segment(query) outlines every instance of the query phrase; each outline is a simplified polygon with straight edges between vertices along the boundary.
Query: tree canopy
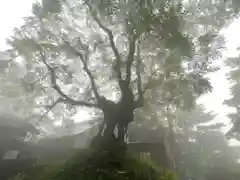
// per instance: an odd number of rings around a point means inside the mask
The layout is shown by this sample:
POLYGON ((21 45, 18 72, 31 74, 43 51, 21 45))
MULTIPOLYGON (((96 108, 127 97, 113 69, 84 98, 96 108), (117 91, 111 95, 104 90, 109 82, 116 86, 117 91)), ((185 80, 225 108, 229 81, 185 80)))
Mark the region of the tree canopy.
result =
MULTIPOLYGON (((21 84, 26 92, 30 103, 28 107, 30 111, 39 112, 34 105, 45 106, 38 108, 42 114, 51 110, 50 117, 60 119, 76 113, 75 106, 81 106, 102 109, 99 105, 101 95, 114 102, 119 101, 123 91, 119 85, 120 80, 125 80, 130 87, 134 95, 134 107, 140 107, 148 101, 143 99, 148 93, 156 103, 165 104, 169 102, 181 108, 190 108, 194 106, 195 100, 200 95, 211 90, 211 86, 204 74, 213 70, 212 61, 218 58, 223 47, 223 38, 219 36, 218 31, 234 16, 235 11, 231 8, 232 4, 222 1, 211 3, 207 1, 199 2, 198 6, 186 1, 167 1, 163 2, 157 1, 107 1, 103 3, 99 1, 64 1, 52 0, 34 4, 32 9, 33 15, 25 18, 25 24, 19 28, 15 28, 13 36, 9 37, 8 44, 12 47, 9 51, 13 58, 21 57, 25 65, 21 78, 13 78, 17 84, 21 84), (230 7, 225 11, 224 7, 230 7), (200 11, 196 11, 197 6, 200 11)), ((8 72, 14 72, 13 65, 8 72)))

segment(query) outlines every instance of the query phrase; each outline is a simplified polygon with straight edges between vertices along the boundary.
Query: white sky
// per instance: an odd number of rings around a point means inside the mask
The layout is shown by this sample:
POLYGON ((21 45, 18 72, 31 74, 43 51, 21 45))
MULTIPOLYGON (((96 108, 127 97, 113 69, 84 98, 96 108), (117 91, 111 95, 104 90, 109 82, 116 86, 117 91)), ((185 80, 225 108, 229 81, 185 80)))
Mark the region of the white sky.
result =
MULTIPOLYGON (((240 28, 240 20, 237 20, 225 30, 223 32, 227 41, 226 45, 227 49, 223 54, 224 57, 221 60, 219 64, 221 64, 221 68, 220 70, 216 72, 211 74, 211 82, 214 88, 212 93, 210 94, 205 95, 198 101, 204 104, 208 110, 215 112, 218 114, 214 120, 216 122, 222 122, 225 124, 229 124, 230 120, 226 116, 229 112, 233 110, 225 105, 222 104, 224 100, 229 98, 230 96, 229 83, 226 78, 225 74, 228 72, 228 67, 223 66, 223 60, 227 57, 233 57, 238 55, 238 53, 236 49, 240 46, 240 40, 239 42, 240 36, 239 32, 240 28)), ((230 140, 230 145, 240 145, 240 142, 239 142, 235 140, 230 140)), ((227 126, 221 130, 223 130, 223 132, 227 132, 229 128, 231 127, 227 126)))
POLYGON ((223 53, 223 57, 220 61, 219 64, 221 64, 221 68, 219 71, 215 72, 210 75, 211 79, 211 82, 214 88, 213 93, 205 95, 199 100, 199 102, 204 103, 208 110, 214 111, 215 112, 220 114, 216 117, 217 122, 218 121, 228 122, 228 121, 225 115, 230 111, 232 111, 232 109, 224 105, 223 106, 223 101, 228 98, 230 97, 229 84, 227 80, 225 75, 228 71, 228 67, 224 66, 223 64, 223 60, 227 57, 233 57, 237 55, 238 53, 236 49, 236 48, 240 46, 240 41, 238 41, 240 38, 239 29, 240 31, 240 20, 236 20, 228 29, 224 31, 224 34, 226 38, 227 42, 226 46, 228 50, 223 53))
POLYGON ((5 41, 6 37, 10 36, 12 33, 13 28, 22 24, 23 22, 22 17, 29 15, 29 13, 31 13, 32 2, 36 2, 32 0, 2 0, 0 4, 0 22, 1 26, 0 31, 0 51, 5 49, 6 48, 5 41))
MULTIPOLYGON (((35 0, 11 0, 3 1, 0 4, 0 24, 2 25, 0 29, 0 51, 6 49, 5 39, 12 34, 13 27, 18 26, 23 22, 22 17, 26 16, 30 14, 32 5, 31 4, 35 0)), ((229 88, 227 79, 226 81, 225 73, 227 70, 227 68, 222 66, 220 71, 216 72, 211 75, 211 81, 214 87, 213 93, 204 96, 198 101, 205 104, 208 109, 218 113, 218 115, 215 120, 223 122, 228 123, 229 121, 226 116, 230 109, 221 103, 229 96, 229 88)), ((235 56, 237 53, 236 49, 240 44, 240 32, 239 34, 240 27, 240 20, 238 20, 226 30, 225 34, 228 41, 227 46, 228 50, 224 54, 224 56, 235 56)), ((227 129, 222 129, 225 131, 227 129)))

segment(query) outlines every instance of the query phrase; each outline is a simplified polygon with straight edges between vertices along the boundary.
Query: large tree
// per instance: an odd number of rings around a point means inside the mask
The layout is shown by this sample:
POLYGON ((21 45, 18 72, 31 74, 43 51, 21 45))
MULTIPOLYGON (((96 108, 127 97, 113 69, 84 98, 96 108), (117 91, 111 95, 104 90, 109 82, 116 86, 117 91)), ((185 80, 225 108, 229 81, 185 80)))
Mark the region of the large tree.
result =
POLYGON ((11 47, 9 51, 14 58, 21 57, 25 65, 25 75, 19 80, 29 95, 33 95, 32 100, 39 105, 39 101, 45 105, 44 112, 51 110, 50 116, 60 117, 62 112, 65 117, 71 115, 76 112, 75 107, 78 106, 92 108, 102 112, 104 116, 99 132, 101 139, 112 139, 124 142, 128 126, 134 119, 134 110, 145 106, 144 95, 150 93, 152 102, 161 104, 168 102, 164 109, 184 108, 193 105, 196 98, 202 94, 211 90, 211 86, 205 75, 212 70, 211 62, 219 56, 223 41, 217 34, 226 21, 221 18, 225 17, 229 20, 235 12, 230 8, 225 11, 225 1, 212 2, 204 1, 199 7, 186 2, 174 1, 119 1, 74 1, 44 0, 40 3, 33 4, 33 15, 25 18, 25 25, 15 29, 14 34, 8 41, 11 47), (115 129, 119 130, 114 133, 115 129))

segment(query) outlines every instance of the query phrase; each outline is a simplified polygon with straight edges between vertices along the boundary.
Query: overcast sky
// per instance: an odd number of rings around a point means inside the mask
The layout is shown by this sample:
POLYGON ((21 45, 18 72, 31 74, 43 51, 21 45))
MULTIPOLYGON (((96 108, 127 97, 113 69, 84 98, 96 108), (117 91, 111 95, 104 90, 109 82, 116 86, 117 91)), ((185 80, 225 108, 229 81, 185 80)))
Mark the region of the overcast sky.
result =
POLYGON ((0 22, 1 26, 0 31, 0 50, 4 50, 6 48, 5 41, 6 37, 10 36, 12 33, 12 31, 13 27, 21 25, 23 22, 22 17, 29 15, 31 12, 32 2, 36 2, 32 0, 2 0, 0 3, 0 22))
MULTIPOLYGON (((0 3, 0 21, 1 25, 0 32, 0 51, 6 49, 5 39, 12 34, 13 27, 18 26, 23 22, 22 17, 29 15, 31 12, 31 3, 35 1, 31 0, 2 0, 0 3)), ((225 72, 226 74, 227 68, 222 66, 220 71, 211 75, 211 81, 214 87, 213 93, 206 95, 199 100, 200 102, 204 103, 209 110, 212 110, 219 114, 216 118, 216 121, 219 121, 229 123, 228 119, 226 118, 226 114, 230 109, 221 103, 229 96, 229 89, 228 83, 225 77, 225 72)), ((237 54, 236 49, 240 44, 238 44, 240 37, 239 29, 240 25, 240 21, 237 21, 227 29, 224 33, 228 41, 227 44, 228 51, 224 52, 224 56, 234 56, 237 54)))

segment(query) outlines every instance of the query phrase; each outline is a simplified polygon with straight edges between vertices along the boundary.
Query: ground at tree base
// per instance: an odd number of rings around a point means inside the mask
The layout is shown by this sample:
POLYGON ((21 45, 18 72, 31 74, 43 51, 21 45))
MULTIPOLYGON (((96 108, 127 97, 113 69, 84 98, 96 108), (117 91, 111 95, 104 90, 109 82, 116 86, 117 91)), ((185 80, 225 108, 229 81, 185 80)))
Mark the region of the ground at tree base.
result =
POLYGON ((177 180, 175 174, 170 171, 166 170, 161 170, 152 164, 147 163, 140 160, 127 153, 123 155, 114 151, 99 151, 88 149, 86 151, 75 155, 67 162, 63 165, 58 166, 54 167, 36 168, 35 172, 33 171, 32 175, 27 176, 20 180, 30 180, 34 177, 35 180, 98 180, 161 180, 177 180))

